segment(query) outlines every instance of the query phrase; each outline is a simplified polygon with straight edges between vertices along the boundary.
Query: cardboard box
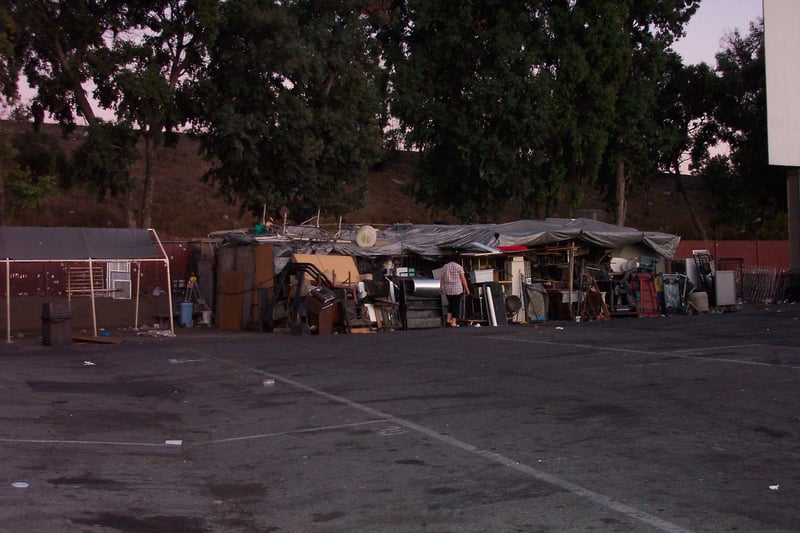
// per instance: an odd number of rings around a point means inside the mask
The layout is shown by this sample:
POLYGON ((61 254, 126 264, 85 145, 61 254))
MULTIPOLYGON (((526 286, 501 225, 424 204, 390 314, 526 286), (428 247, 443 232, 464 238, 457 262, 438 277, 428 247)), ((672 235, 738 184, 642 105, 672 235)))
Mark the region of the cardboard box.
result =
POLYGON ((328 277, 335 285, 350 285, 357 284, 361 279, 354 258, 349 256, 306 254, 293 254, 291 257, 292 262, 299 263, 309 263, 314 265, 328 277))

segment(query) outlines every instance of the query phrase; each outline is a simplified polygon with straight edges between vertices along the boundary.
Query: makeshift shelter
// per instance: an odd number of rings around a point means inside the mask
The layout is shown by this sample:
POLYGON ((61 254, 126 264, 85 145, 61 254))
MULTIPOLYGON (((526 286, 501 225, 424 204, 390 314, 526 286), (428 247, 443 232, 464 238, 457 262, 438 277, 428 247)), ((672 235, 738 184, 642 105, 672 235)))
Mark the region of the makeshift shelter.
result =
MULTIPOLYGON (((92 266, 97 263, 112 262, 129 262, 138 264, 142 262, 162 262, 166 270, 167 281, 171 286, 169 259, 155 230, 151 229, 84 228, 53 227, 0 227, 0 260, 6 263, 6 296, 7 342, 11 342, 11 291, 12 263, 76 263, 88 265, 89 281, 88 291, 92 305, 92 319, 95 338, 97 334, 97 323, 95 302, 96 288, 92 266)), ((137 276, 135 319, 135 327, 139 322, 139 289, 137 276)), ((173 316, 170 312, 170 331, 174 334, 173 316)), ((172 310, 172 299, 170 293, 169 305, 172 310)))
MULTIPOLYGON (((540 281, 556 279, 528 272, 534 263, 541 271, 556 269, 564 275, 559 286, 553 283, 552 288, 564 292, 572 314, 573 289, 580 290, 584 265, 595 260, 608 262, 612 253, 626 258, 635 256, 657 261, 657 257, 672 258, 681 240, 677 235, 618 226, 590 219, 549 218, 545 220, 522 220, 500 224, 479 224, 459 225, 399 223, 380 228, 368 225, 327 227, 316 225, 269 225, 252 232, 248 229, 216 232, 208 237, 221 238, 220 249, 229 252, 220 256, 235 257, 236 261, 218 261, 218 275, 221 279, 230 270, 236 270, 244 282, 235 288, 222 289, 223 294, 243 294, 265 286, 259 276, 252 277, 269 255, 272 259, 271 273, 281 273, 300 257, 344 256, 354 259, 359 273, 375 274, 375 279, 383 279, 385 275, 420 279, 412 281, 416 288, 423 278, 435 277, 434 269, 450 257, 459 257, 471 269, 496 269, 492 279, 518 300, 524 302, 532 299, 525 286, 528 279, 540 281), (259 261, 246 260, 247 254, 238 252, 243 248, 268 248, 268 253, 259 255, 259 261), (572 275, 579 266, 582 272, 572 275)), ((319 269, 335 284, 352 285, 357 276, 347 274, 348 270, 339 266, 319 269)), ((255 315, 255 297, 245 301, 238 327, 251 321, 261 322, 262 314, 270 311, 260 307, 255 315)), ((438 298, 438 284, 432 293, 438 298)), ((540 309, 530 315, 542 316, 540 309)), ((517 317, 527 310, 517 311, 517 317)))

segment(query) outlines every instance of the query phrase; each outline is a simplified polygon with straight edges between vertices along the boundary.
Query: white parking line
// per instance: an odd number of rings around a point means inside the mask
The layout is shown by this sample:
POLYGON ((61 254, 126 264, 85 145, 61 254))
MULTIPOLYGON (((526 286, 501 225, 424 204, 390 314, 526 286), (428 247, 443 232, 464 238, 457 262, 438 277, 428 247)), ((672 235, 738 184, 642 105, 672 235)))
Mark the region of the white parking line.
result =
POLYGON ((710 362, 779 368, 786 369, 800 370, 800 366, 794 365, 788 365, 751 361, 693 355, 702 352, 729 349, 744 349, 770 345, 758 344, 734 345, 722 347, 659 352, 654 351, 607 347, 599 345, 578 344, 572 343, 547 341, 503 336, 476 337, 496 341, 515 342, 579 348, 589 350, 625 353, 640 355, 680 358, 710 362))
POLYGON ((0 438, 0 442, 6 443, 27 444, 48 444, 71 445, 109 446, 134 447, 169 447, 174 448, 177 446, 171 441, 167 441, 163 443, 126 442, 124 441, 101 441, 79 440, 43 439, 20 439, 0 438))
POLYGON ((385 418, 384 419, 371 420, 354 423, 306 428, 286 431, 227 438, 198 442, 188 445, 191 446, 196 446, 212 444, 237 442, 241 441, 259 439, 287 435, 319 432, 373 424, 386 422, 385 418))
MULTIPOLYGON (((420 425, 337 395, 331 394, 286 377, 260 370, 254 369, 256 373, 343 405, 416 432, 461 450, 503 465, 517 472, 562 489, 572 494, 588 500, 595 504, 615 511, 667 533, 684 533, 690 531, 677 525, 604 495, 494 452, 483 449, 420 425)), ((222 358, 217 358, 223 362, 241 365, 222 358)))

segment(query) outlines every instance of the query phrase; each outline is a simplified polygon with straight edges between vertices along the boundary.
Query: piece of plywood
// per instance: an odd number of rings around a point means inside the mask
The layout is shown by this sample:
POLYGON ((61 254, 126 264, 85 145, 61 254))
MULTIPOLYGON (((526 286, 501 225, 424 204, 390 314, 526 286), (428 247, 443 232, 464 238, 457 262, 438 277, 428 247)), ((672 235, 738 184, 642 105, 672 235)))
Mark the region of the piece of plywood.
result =
POLYGON ((354 258, 349 256, 306 254, 292 254, 291 260, 295 263, 307 263, 315 265, 322 272, 336 285, 346 285, 358 283, 361 279, 354 258))
POLYGON ((245 275, 242 271, 228 271, 222 273, 222 278, 220 300, 218 319, 219 329, 224 330, 233 330, 237 331, 242 329, 242 311, 245 275))
POLYGON ((274 257, 272 244, 257 245, 254 249, 254 255, 255 269, 253 281, 257 299, 257 289, 270 289, 270 294, 274 286, 274 257))
POLYGON ((274 293, 275 288, 274 271, 274 256, 272 244, 262 244, 254 247, 253 301, 254 317, 256 318, 256 322, 261 323, 263 319, 262 313, 266 313, 267 309, 271 303, 271 297, 274 293))
POLYGON ((250 324, 254 317, 254 303, 256 303, 254 296, 254 275, 255 271, 254 256, 254 246, 240 246, 236 248, 236 266, 235 270, 244 273, 244 279, 242 293, 242 306, 241 310, 242 316, 242 323, 246 326, 250 324))

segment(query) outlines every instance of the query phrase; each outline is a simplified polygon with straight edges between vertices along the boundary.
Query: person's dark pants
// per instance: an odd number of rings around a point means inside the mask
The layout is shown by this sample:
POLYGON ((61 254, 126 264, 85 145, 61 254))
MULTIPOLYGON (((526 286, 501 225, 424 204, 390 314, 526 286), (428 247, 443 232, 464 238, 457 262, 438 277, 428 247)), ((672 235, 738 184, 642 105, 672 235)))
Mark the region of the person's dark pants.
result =
POLYGON ((448 303, 448 311, 452 316, 452 317, 457 319, 461 318, 460 314, 462 297, 463 297, 463 292, 462 294, 450 295, 446 295, 448 303))

